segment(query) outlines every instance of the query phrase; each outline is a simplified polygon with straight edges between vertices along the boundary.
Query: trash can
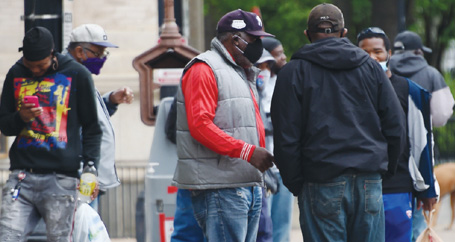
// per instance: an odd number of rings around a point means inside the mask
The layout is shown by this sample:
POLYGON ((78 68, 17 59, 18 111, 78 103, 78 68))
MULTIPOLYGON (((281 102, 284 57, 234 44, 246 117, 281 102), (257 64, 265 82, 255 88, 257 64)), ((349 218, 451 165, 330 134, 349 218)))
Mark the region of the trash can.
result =
POLYGON ((141 191, 137 199, 136 206, 136 215, 135 219, 136 223, 136 238, 137 242, 145 242, 145 219, 144 202, 145 192, 141 191))
POLYGON ((174 172, 177 162, 177 158, 176 145, 168 140, 165 133, 165 124, 171 105, 173 101, 173 97, 167 97, 162 99, 158 109, 154 134, 149 161, 149 166, 146 171, 144 201, 146 242, 169 242, 173 229, 173 219, 176 208, 176 200, 177 188, 171 185, 174 172))

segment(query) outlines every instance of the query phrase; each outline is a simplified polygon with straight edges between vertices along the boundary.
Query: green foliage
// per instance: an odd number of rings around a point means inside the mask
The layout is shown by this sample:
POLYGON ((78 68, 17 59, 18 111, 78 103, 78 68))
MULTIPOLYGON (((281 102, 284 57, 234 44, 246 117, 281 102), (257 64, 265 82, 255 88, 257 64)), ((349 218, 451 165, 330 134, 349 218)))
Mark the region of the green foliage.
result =
MULTIPOLYGON (((285 0, 278 4, 264 4, 260 6, 265 27, 267 31, 275 35, 283 44, 285 52, 289 59, 293 53, 297 51, 301 47, 309 42, 304 33, 308 16, 313 7, 323 1, 293 0, 285 0)), ((271 1, 263 1, 267 3, 271 1)))
MULTIPOLYGON (((246 1, 236 0, 204 0, 204 12, 214 24, 227 12, 240 8, 250 12, 253 6, 258 6, 261 10, 262 16, 266 31, 275 35, 282 43, 288 58, 303 45, 309 43, 303 32, 306 28, 306 23, 309 13, 314 6, 323 2, 335 2, 330 0, 250 0, 246 1)), ((413 16, 416 21, 409 26, 409 29, 415 31, 425 38, 424 33, 430 31, 434 39, 431 43, 442 43, 443 49, 451 38, 452 40, 455 35, 455 22, 451 17, 455 8, 455 0, 408 0, 407 2, 414 2, 414 7, 411 11, 413 16), (442 29, 437 29, 442 22, 446 26, 442 29), (432 29, 426 29, 426 26, 435 27, 432 29)), ((348 37, 355 43, 356 34, 364 28, 370 26, 372 13, 372 1, 358 0, 352 0, 345 2, 352 7, 352 14, 345 16, 347 27, 349 28, 348 37)))
POLYGON ((345 25, 349 30, 348 34, 348 38, 355 44, 357 40, 356 39, 358 33, 365 28, 370 27, 371 27, 371 11, 365 11, 371 9, 371 1, 359 0, 352 0, 353 9, 353 13, 351 17, 350 24, 345 25))

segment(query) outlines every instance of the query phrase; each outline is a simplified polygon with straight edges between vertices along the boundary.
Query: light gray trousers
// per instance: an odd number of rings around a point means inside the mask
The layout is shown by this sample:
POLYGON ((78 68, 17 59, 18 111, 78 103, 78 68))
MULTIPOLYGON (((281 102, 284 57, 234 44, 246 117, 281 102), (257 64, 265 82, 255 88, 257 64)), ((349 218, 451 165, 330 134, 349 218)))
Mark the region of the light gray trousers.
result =
POLYGON ((10 175, 8 180, 3 188, 2 195, 2 201, 0 219, 0 241, 5 242, 10 242, 25 241, 26 237, 32 232, 41 217, 43 218, 46 224, 47 232, 47 241, 64 242, 70 241, 70 238, 77 197, 77 178, 67 176, 60 174, 36 174, 25 172, 26 176, 20 183, 21 189, 17 200, 13 201, 11 190, 15 188, 19 182, 18 174, 22 171, 14 170, 10 175))

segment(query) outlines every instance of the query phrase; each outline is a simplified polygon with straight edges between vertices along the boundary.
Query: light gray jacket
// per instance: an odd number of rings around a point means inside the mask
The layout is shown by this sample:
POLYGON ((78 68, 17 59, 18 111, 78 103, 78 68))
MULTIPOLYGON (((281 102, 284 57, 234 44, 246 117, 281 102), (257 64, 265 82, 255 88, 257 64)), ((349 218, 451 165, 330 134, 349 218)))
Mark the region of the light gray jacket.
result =
MULTIPOLYGON (((263 186, 263 177, 262 173, 246 161, 239 158, 234 158, 218 154, 204 146, 193 138, 190 133, 186 116, 184 97, 180 86, 177 95, 177 145, 178 161, 173 180, 173 184, 180 188, 189 189, 213 189, 255 186, 263 186)), ((194 63, 202 61, 210 66, 216 78, 218 90, 218 101, 215 116, 213 121, 216 126, 234 138, 244 141, 249 144, 259 146, 259 137, 256 124, 255 106, 250 89, 252 90, 257 101, 258 97, 255 82, 259 70, 254 67, 246 71, 235 63, 231 56, 219 40, 214 37, 210 50, 195 57, 184 69, 184 74, 194 63)))
POLYGON ((103 98, 101 96, 97 90, 97 107, 98 117, 102 133, 100 155, 100 161, 98 165, 98 178, 99 186, 100 190, 105 191, 110 188, 120 185, 120 181, 117 175, 115 164, 115 135, 112 123, 110 121, 110 116, 116 111, 111 108, 113 107, 109 108, 105 105, 108 104, 108 99, 111 92, 105 94, 103 98))
MULTIPOLYGON (((107 93, 102 97, 96 89, 97 105, 97 111, 99 123, 102 131, 101 145, 100 150, 100 157, 99 164, 96 164, 97 168, 98 175, 99 189, 103 191, 120 185, 120 181, 117 175, 115 164, 115 136, 113 126, 110 121, 110 117, 116 112, 118 105, 109 102, 109 97, 112 92, 107 93)), ((66 49, 63 53, 75 59, 66 49)))

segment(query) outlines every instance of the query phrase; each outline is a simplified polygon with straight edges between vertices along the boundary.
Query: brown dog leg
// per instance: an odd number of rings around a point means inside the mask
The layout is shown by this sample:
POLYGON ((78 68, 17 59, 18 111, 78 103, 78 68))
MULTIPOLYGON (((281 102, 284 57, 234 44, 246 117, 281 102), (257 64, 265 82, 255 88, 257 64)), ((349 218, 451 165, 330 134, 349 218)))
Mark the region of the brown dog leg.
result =
POLYGON ((434 212, 432 216, 431 226, 433 229, 436 225, 438 217, 438 215, 440 208, 441 204, 441 200, 439 200, 439 202, 435 204, 434 209, 433 207, 434 211, 434 212))

